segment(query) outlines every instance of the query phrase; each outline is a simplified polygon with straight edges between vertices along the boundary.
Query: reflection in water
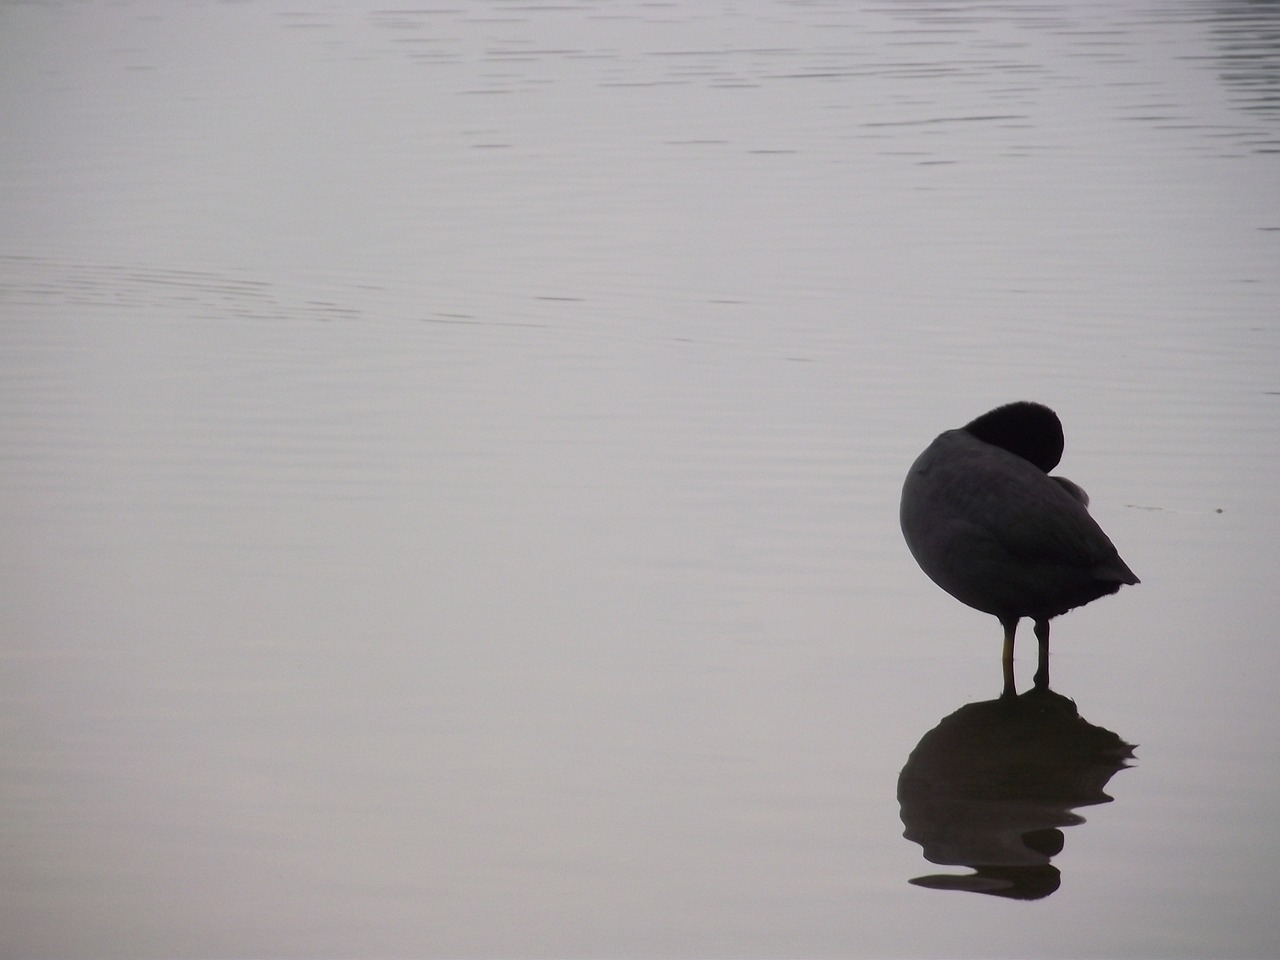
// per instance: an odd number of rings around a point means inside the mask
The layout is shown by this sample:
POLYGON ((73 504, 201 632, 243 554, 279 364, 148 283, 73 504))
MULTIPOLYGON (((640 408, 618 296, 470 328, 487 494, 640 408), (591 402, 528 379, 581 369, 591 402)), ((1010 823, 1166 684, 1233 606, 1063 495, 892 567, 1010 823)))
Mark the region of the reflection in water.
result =
POLYGON ((1059 872, 1050 861, 1063 848, 1064 838, 1059 828, 1085 822, 1072 809, 1111 801, 1102 788, 1133 756, 1133 747, 1115 734, 1082 719, 1073 700, 1038 686, 1023 695, 967 704, 942 720, 912 751, 897 783, 904 837, 922 845, 925 858, 935 864, 971 866, 976 872, 968 875, 935 874, 912 879, 912 884, 940 889, 968 890, 1016 899, 1041 899, 1059 888, 1059 872))

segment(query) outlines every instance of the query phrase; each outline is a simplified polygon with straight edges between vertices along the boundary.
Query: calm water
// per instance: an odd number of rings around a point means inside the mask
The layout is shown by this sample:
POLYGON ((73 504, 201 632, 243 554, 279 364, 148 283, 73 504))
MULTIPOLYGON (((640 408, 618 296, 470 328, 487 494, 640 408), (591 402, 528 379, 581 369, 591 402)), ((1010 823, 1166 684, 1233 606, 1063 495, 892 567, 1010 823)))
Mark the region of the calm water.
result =
POLYGON ((4 625, 0 690, 0 955, 11 957, 1275 956, 1280 950, 1280 669, 1276 479, 1280 460, 1280 4, 1259 2, 955 3, 427 3, 398 8, 251 3, 37 3, 0 6, 0 504, 4 625), (1000 712, 999 625, 943 595, 913 564, 896 526, 904 470, 936 433, 1023 396, 1057 408, 1069 434, 1062 470, 1090 490, 1094 512, 1144 582, 1055 622, 1054 696, 1000 712))

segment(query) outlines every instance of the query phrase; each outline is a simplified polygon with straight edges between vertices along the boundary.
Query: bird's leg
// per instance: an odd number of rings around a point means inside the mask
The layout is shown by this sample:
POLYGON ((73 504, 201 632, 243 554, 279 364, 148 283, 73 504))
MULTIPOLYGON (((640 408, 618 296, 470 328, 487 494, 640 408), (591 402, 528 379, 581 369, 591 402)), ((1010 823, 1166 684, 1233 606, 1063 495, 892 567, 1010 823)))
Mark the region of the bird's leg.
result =
POLYGON ((1001 697, 1008 698, 1015 698, 1016 694, 1013 664, 1013 656, 1016 630, 1018 619, 1017 617, 1007 619, 1002 617, 1001 622, 1004 629, 1004 639, 1002 659, 1003 679, 1004 683, 1001 697))
POLYGON ((1047 689, 1049 685, 1049 646, 1050 624, 1047 620, 1035 620, 1034 631, 1038 641, 1038 666, 1034 678, 1034 684, 1037 689, 1047 689))

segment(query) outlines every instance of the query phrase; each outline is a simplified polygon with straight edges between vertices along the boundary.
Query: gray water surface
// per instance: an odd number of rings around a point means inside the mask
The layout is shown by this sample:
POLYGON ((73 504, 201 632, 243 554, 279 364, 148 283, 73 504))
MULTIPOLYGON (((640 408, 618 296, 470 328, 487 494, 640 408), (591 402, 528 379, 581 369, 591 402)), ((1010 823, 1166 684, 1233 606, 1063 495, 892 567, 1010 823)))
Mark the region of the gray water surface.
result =
MULTIPOLYGON (((5 614, 0 674, 0 955, 16 957, 1274 956, 1280 948, 1280 730, 1276 484, 1280 447, 1280 7, 1266 3, 512 3, 410 5, 173 4, 144 0, 0 6, 0 586, 5 614), (1090 491, 1093 512, 1143 582, 1054 622, 1053 699, 1024 719, 990 712, 1000 688, 1000 625, 945 596, 916 568, 896 527, 904 471, 935 434, 1020 397, 1051 404, 1067 426, 1063 472, 1090 491)), ((1028 687, 1035 648, 1025 624, 1017 680, 1028 687)))

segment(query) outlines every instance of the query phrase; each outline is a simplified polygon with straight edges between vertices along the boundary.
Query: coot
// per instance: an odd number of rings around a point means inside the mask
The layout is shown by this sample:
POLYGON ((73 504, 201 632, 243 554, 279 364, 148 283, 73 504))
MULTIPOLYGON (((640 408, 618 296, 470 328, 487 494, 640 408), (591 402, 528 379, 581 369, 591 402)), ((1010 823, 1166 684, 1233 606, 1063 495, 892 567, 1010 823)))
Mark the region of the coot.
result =
POLYGON ((1087 510, 1088 498, 1080 486, 1049 473, 1060 461, 1065 439, 1059 417, 1044 404, 1016 401, 988 412, 961 428, 944 432, 915 460, 904 482, 900 511, 901 528, 911 553, 930 579, 963 603, 998 617, 1004 629, 1003 660, 1006 692, 1012 692, 1012 661, 1016 626, 1021 617, 1033 618, 1040 651, 1035 685, 1047 688, 1049 619, 1140 581, 1087 510))

